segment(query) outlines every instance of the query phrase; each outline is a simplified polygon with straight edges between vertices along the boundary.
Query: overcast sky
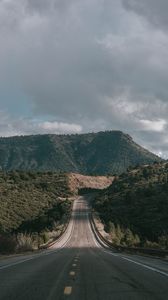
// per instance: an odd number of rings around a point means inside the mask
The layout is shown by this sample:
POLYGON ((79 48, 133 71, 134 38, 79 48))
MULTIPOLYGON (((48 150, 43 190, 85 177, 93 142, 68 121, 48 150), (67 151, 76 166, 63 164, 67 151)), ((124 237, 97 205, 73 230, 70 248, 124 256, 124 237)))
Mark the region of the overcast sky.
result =
POLYGON ((78 133, 105 130, 114 130, 118 129, 130 134, 141 145, 164 157, 168 157, 168 33, 168 0, 0 0, 0 136, 43 133, 78 133))

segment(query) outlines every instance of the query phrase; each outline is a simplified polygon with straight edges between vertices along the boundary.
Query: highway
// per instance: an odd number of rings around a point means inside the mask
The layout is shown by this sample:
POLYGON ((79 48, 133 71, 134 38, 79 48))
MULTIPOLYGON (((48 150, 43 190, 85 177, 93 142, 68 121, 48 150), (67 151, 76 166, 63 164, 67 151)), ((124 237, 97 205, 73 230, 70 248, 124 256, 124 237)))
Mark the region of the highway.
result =
POLYGON ((84 197, 78 197, 74 202, 72 217, 67 230, 63 237, 49 249, 38 254, 18 256, 0 260, 0 300, 29 300, 52 300, 70 299, 81 300, 125 300, 148 299, 152 300, 159 299, 168 299, 168 264, 166 261, 159 259, 134 255, 129 255, 121 253, 113 252, 102 247, 95 238, 91 228, 88 216, 89 212, 88 203, 84 197))

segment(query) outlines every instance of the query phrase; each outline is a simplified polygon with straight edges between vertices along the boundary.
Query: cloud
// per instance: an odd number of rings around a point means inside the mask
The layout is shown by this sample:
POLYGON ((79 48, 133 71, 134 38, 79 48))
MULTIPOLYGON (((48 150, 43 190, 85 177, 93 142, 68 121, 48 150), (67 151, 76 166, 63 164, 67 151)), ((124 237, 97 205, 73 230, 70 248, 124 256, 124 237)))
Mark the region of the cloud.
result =
POLYGON ((142 1, 136 0, 123 0, 123 3, 126 8, 135 12, 141 16, 143 16, 151 23, 155 26, 167 30, 168 28, 168 20, 167 16, 168 6, 168 2, 165 0, 140 0, 142 1))
POLYGON ((37 131, 37 128, 39 132, 46 133, 81 133, 82 129, 82 127, 80 125, 76 124, 71 124, 60 122, 53 122, 45 121, 47 122, 42 122, 38 123, 35 127, 37 131))
POLYGON ((168 152, 168 147, 164 139, 167 135, 167 126, 166 122, 168 111, 168 71, 167 67, 168 63, 167 48, 168 50, 167 19, 164 15, 166 11, 164 5, 165 1, 148 0, 144 1, 128 0, 77 0, 0 0, 0 109, 7 112, 10 117, 0 122, 0 134, 5 135, 55 132, 84 132, 111 129, 119 129, 128 132, 140 143, 154 151, 168 152), (160 146, 164 150, 157 148, 156 141, 160 141, 160 146), (161 141, 158 132, 162 137, 161 141))
POLYGON ((66 123, 54 121, 43 121, 35 119, 31 119, 21 118, 17 119, 12 117, 6 113, 1 111, 0 114, 0 136, 12 136, 19 135, 40 134, 60 134, 67 133, 65 134, 76 133, 81 133, 82 131, 82 126, 78 124, 70 123, 66 123))
POLYGON ((149 131, 163 132, 167 124, 168 123, 164 120, 153 120, 155 121, 147 120, 140 120, 140 122, 142 125, 142 129, 149 131))

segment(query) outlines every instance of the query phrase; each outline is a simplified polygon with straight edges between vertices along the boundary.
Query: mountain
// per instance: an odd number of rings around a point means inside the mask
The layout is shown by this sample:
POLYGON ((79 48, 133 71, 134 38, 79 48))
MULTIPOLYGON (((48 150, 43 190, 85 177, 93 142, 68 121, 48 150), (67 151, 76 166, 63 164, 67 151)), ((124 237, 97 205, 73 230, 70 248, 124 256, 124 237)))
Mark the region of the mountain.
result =
MULTIPOLYGON (((162 163, 155 163, 152 165, 148 165, 139 167, 119 176, 115 179, 110 187, 100 192, 94 201, 94 208, 99 214, 108 231, 112 230, 111 234, 119 244, 126 243, 125 238, 123 236, 124 231, 128 233, 129 228, 129 237, 131 237, 130 230, 135 234, 138 234, 141 240, 141 244, 147 246, 159 246, 168 248, 168 162, 162 163)), ((133 238, 131 242, 134 242, 133 238)))
POLYGON ((135 143, 130 136, 119 131, 108 131, 95 133, 66 135, 43 135, 19 136, 4 138, 0 138, 0 166, 2 170, 36 170, 43 171, 47 170, 79 173, 86 174, 96 174, 98 175, 120 173, 124 172, 130 166, 134 166, 138 164, 149 164, 155 161, 161 161, 161 159, 135 143))

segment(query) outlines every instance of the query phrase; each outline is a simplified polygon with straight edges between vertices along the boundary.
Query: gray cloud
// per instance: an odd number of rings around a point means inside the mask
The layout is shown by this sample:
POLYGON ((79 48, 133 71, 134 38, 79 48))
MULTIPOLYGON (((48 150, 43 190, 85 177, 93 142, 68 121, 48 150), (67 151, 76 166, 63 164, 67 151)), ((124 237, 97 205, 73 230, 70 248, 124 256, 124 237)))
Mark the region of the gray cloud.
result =
POLYGON ((157 27, 159 26, 160 27, 167 30, 168 28, 168 20, 167 16, 168 6, 168 2, 165 0, 140 0, 142 1, 134 0, 123 0, 123 3, 127 9, 134 11, 138 14, 145 17, 147 20, 157 27))
POLYGON ((44 134, 48 133, 52 134, 73 133, 81 133, 82 129, 81 125, 73 123, 58 122, 53 120, 49 121, 44 121, 38 119, 22 118, 24 117, 17 118, 13 118, 8 114, 2 111, 0 111, 0 136, 26 135, 33 134, 40 134, 38 133, 44 134))
MULTIPOLYGON (((49 132, 59 132, 66 131, 69 123, 70 132, 111 129, 121 129, 133 135, 136 140, 154 151, 168 153, 167 127, 168 101, 167 79, 168 75, 167 65, 168 61, 167 51, 168 45, 168 36, 165 30, 156 30, 166 26, 160 21, 159 25, 150 26, 140 17, 143 15, 142 6, 147 13, 149 6, 153 11, 155 4, 151 5, 150 1, 88 0, 50 0, 46 1, 40 0, 12 0, 4 1, 0 0, 0 29, 0 109, 7 110, 11 117, 0 123, 0 134, 9 135, 15 133, 28 133, 47 132, 47 125, 49 132), (18 123, 12 111, 17 106, 18 123), (5 131, 5 121, 12 130, 5 131), (21 96, 24 100, 24 109, 21 110, 21 96), (159 141, 159 148, 155 140, 159 141), (131 10, 136 11, 134 15, 131 10)), ((162 21, 162 12, 158 11, 158 15, 162 21)), ((151 16, 155 16, 154 10, 151 16)))

